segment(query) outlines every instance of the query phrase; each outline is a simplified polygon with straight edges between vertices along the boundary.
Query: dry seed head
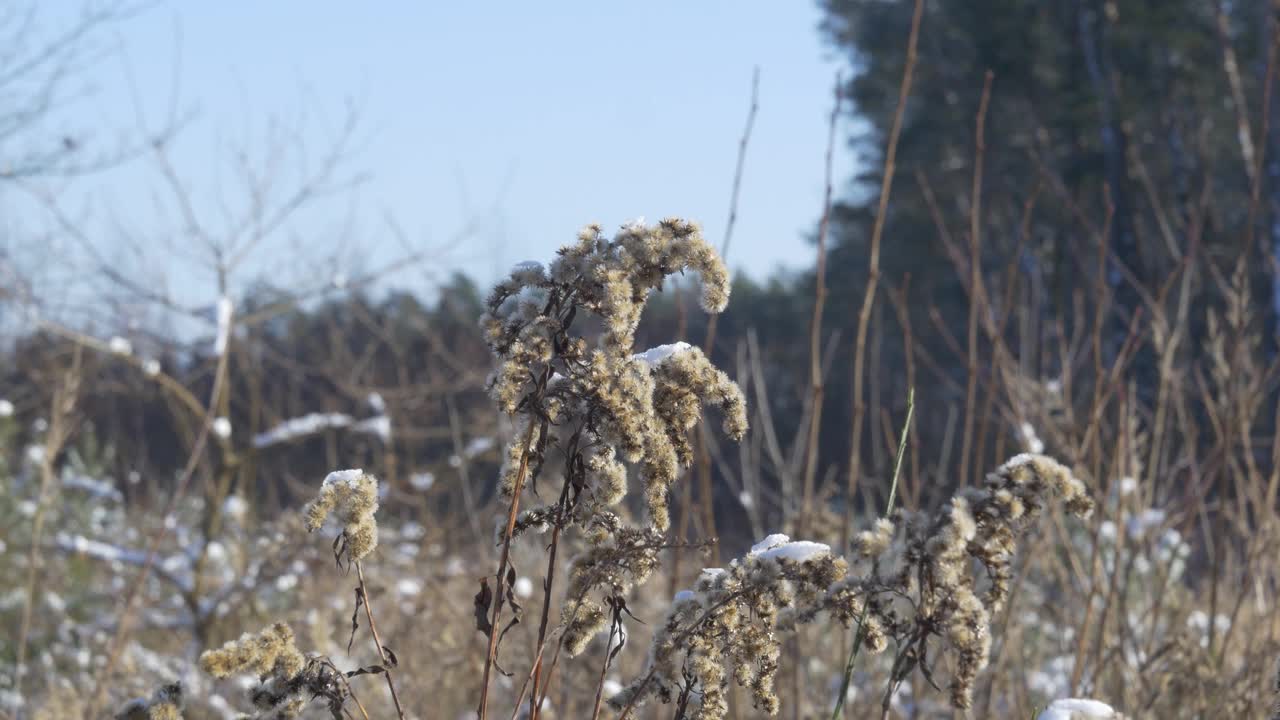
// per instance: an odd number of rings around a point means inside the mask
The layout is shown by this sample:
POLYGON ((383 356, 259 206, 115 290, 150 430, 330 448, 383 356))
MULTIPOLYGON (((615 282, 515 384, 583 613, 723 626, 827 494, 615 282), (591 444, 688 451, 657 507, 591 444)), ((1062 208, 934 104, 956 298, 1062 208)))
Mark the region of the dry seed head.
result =
POLYGON ((251 672, 257 675, 259 682, 248 691, 248 698, 257 710, 256 719, 284 719, 300 717, 312 700, 324 699, 333 717, 343 717, 344 702, 350 697, 347 685, 339 672, 323 659, 306 657, 296 647, 293 631, 285 623, 276 623, 256 635, 246 634, 236 641, 228 642, 219 649, 205 652, 200 657, 201 669, 220 679, 240 672, 251 672))
POLYGON ((608 618, 604 608, 598 603, 590 599, 584 599, 570 612, 566 612, 567 617, 563 637, 564 647, 572 658, 583 652, 593 637, 608 627, 608 618))
POLYGON ((116 720, 182 720, 182 714, 184 703, 184 692, 181 683, 172 683, 160 687, 150 698, 133 700, 127 704, 114 716, 116 720))
POLYGON ((378 486, 376 478, 358 469, 331 472, 325 479, 318 495, 304 510, 307 531, 314 531, 321 528, 331 514, 343 527, 343 532, 346 537, 348 557, 353 561, 359 561, 371 553, 376 547, 378 538, 375 514, 378 509, 378 486))
POLYGON ((892 542, 895 530, 894 522, 886 518, 880 518, 876 522, 872 530, 859 532, 854 541, 854 546, 857 553, 861 558, 877 558, 885 554, 892 542))
MULTIPOLYGON (((1064 466, 1045 456, 1021 455, 1010 460, 988 476, 984 486, 961 491, 931 516, 899 513, 855 537, 854 550, 865 575, 849 575, 847 564, 816 543, 790 542, 786 536, 770 536, 725 571, 705 573, 693 590, 678 594, 651 644, 648 667, 652 680, 638 680, 610 701, 616 708, 655 697, 667 703, 680 691, 684 668, 691 668, 704 703, 696 716, 717 719, 725 716, 716 699, 724 692, 728 676, 718 668, 728 667, 735 682, 750 689, 756 708, 775 714, 779 704, 772 688, 780 654, 778 634, 816 620, 824 612, 847 627, 863 622, 864 649, 881 653, 893 639, 900 652, 911 652, 918 658, 950 655, 950 701, 955 708, 968 709, 976 679, 987 663, 991 645, 990 619, 1007 597, 1016 535, 1041 513, 1051 496, 1061 497, 1069 511, 1085 516, 1093 507, 1083 484, 1064 466), (990 578, 986 592, 978 593, 979 578, 990 578), (975 559, 985 572, 975 570, 975 559)), ((912 664, 890 680, 895 685, 908 677, 912 664)))
POLYGON ((296 646, 293 630, 286 623, 276 623, 256 634, 245 633, 237 640, 227 642, 221 648, 204 652, 199 660, 202 671, 218 678, 225 678, 237 673, 252 672, 262 677, 274 675, 286 679, 295 678, 305 667, 306 659, 296 646))
MULTIPOLYGON (((500 491, 510 498, 523 471, 526 488, 548 472, 562 470, 565 492, 553 504, 523 509, 516 521, 515 533, 579 527, 586 547, 571 563, 568 600, 561 611, 561 632, 571 655, 578 652, 609 623, 600 593, 611 597, 624 594, 653 573, 669 522, 670 489, 693 456, 687 433, 701 418, 703 405, 715 405, 723 411, 725 431, 736 440, 746 434, 747 416, 742 392, 700 351, 681 342, 635 355, 634 336, 648 298, 671 275, 692 269, 701 276, 703 308, 718 313, 727 305, 730 286, 728 272, 695 223, 668 218, 656 224, 630 223, 608 239, 598 225, 587 226, 548 266, 521 262, 488 296, 481 326, 498 363, 487 388, 502 411, 515 416, 515 430, 500 476, 500 491), (625 463, 636 465, 648 513, 645 528, 626 527, 612 509, 626 498, 628 469, 625 463)), ((497 540, 505 542, 505 525, 499 527, 497 540)))
POLYGON ((693 459, 686 432, 700 419, 703 403, 723 408, 727 434, 739 439, 746 431, 745 405, 740 390, 699 351, 684 345, 660 358, 633 354, 634 334, 649 295, 673 273, 696 270, 703 280, 703 303, 710 312, 724 309, 729 293, 728 272, 693 222, 669 218, 654 225, 628 224, 610 240, 593 224, 579 233, 577 243, 562 248, 548 268, 532 262, 520 263, 489 295, 481 325, 499 364, 487 386, 501 410, 518 416, 516 438, 507 453, 500 485, 506 495, 513 491, 521 460, 532 448, 577 434, 589 475, 582 510, 572 520, 619 503, 626 493, 624 461, 639 465, 652 526, 661 529, 668 527, 667 496, 681 469, 693 459), (581 314, 598 318, 604 331, 592 344, 572 325, 581 314), (525 445, 529 422, 541 428, 551 425, 550 437, 535 437, 525 445))
POLYGON ((848 565, 817 543, 791 543, 783 536, 772 536, 745 558, 733 561, 726 570, 703 573, 694 590, 678 593, 663 625, 656 632, 650 648, 648 668, 653 678, 647 682, 638 680, 609 701, 617 708, 655 696, 664 702, 679 690, 686 670, 696 679, 698 690, 692 698, 696 717, 714 720, 727 716, 726 694, 731 670, 734 681, 751 690, 754 706, 770 713, 777 712, 778 699, 773 689, 781 648, 776 631, 779 624, 787 622, 780 614, 800 601, 822 597, 827 586, 844 575, 848 565))

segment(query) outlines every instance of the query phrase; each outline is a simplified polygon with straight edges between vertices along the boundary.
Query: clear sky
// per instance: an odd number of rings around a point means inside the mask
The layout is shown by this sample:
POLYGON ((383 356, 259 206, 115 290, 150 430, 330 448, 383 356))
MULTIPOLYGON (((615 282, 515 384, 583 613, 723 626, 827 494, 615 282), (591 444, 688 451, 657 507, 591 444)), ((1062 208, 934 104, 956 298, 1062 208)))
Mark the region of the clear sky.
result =
MULTIPOLYGON (((251 137, 250 162, 260 165, 278 149, 280 167, 292 167, 303 156, 278 139, 263 143, 270 122, 298 131, 314 166, 350 103, 359 113, 356 141, 343 172, 366 177, 358 189, 322 199, 246 266, 253 274, 317 269, 295 260, 298 248, 326 248, 336 241, 353 264, 369 268, 403 255, 406 247, 433 249, 432 271, 461 269, 485 280, 519 260, 544 258, 590 220, 612 228, 636 216, 680 215, 699 220, 716 245, 723 235, 738 142, 746 116, 753 67, 760 67, 759 109, 748 155, 729 265, 760 277, 781 266, 796 268, 812 263, 812 250, 804 241, 820 212, 827 117, 838 59, 821 41, 817 4, 803 0, 611 3, 342 2, 289 0, 204 2, 168 0, 109 30, 115 50, 88 69, 88 96, 71 109, 90 114, 102 138, 136 125, 139 109, 149 127, 159 127, 172 112, 190 118, 174 144, 174 167, 203 217, 218 218, 224 205, 243 205, 243 187, 232 171, 236 146, 251 137)), ((189 259, 175 239, 176 215, 154 164, 143 162, 67 188, 79 214, 103 244, 127 235, 145 258, 133 260, 189 291, 203 281, 174 266, 189 259)), ((851 171, 852 155, 839 152, 835 175, 842 182, 851 171)), ((71 18, 82 4, 68 0, 47 5, 71 18)))

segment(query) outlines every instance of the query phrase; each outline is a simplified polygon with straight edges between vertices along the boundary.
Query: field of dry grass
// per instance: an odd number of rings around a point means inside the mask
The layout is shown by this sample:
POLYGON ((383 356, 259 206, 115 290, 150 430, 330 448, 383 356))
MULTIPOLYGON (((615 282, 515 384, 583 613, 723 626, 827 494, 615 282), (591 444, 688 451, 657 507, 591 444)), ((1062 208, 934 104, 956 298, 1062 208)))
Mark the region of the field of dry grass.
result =
MULTIPOLYGON (((13 683, 3 690, 3 712, 28 718, 99 717, 115 708, 125 717, 289 717, 472 717, 482 702, 484 717, 830 717, 844 683, 844 717, 930 717, 1032 717, 1056 698, 1097 698, 1131 717, 1263 717, 1274 703, 1280 624, 1275 608, 1280 436, 1256 432, 1274 411, 1274 370, 1263 364, 1240 273, 1222 280, 1226 312, 1209 311, 1204 365, 1184 364, 1185 330, 1164 313, 1133 327, 1113 368, 1098 365, 1085 332, 1041 350, 1066 357, 1059 378, 1027 377, 1013 350, 997 343, 996 366, 982 388, 1019 414, 994 451, 1012 458, 948 494, 921 493, 907 457, 929 466, 904 413, 887 439, 900 446, 891 476, 863 479, 866 509, 845 526, 827 477, 805 503, 792 457, 803 457, 804 433, 780 448, 767 414, 767 391, 747 372, 723 373, 696 347, 678 343, 635 354, 633 337, 645 296, 667 274, 686 265, 701 273, 703 307, 715 313, 729 300, 723 267, 692 224, 665 222, 625 227, 612 238, 590 228, 549 265, 523 264, 491 293, 482 327, 498 364, 488 388, 504 419, 491 435, 465 438, 437 476, 418 472, 391 485, 357 470, 312 479, 309 501, 273 514, 227 486, 171 495, 168 507, 132 507, 71 432, 85 388, 82 349, 64 358, 48 408, 3 408, 2 570, 13 582, 0 600, 13 683), (764 461, 716 464, 739 493, 740 514, 716 519, 732 539, 720 544, 690 531, 690 505, 667 506, 696 480, 700 447, 725 456, 734 441, 764 461), (430 511, 458 493, 464 463, 497 470, 499 490, 467 517, 430 511), (1141 347, 1153 353, 1162 371, 1154 395, 1140 392, 1124 361, 1141 347), (697 432, 705 404, 718 424, 697 432)), ((233 443, 210 413, 200 440, 233 443)), ((918 392, 907 411, 934 413, 928 392, 918 392)))

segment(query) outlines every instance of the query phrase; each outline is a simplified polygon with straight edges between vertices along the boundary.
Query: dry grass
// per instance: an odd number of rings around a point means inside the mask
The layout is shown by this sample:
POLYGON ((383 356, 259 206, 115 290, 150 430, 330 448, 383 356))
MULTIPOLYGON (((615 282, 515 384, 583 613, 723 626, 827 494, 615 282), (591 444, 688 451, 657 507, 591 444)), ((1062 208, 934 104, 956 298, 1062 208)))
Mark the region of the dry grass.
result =
MULTIPOLYGON (((774 431, 751 400, 767 392, 753 372, 742 374, 746 395, 696 349, 679 346, 632 357, 637 307, 673 257, 687 257, 713 280, 704 294, 709 308, 722 309, 725 285, 693 226, 674 222, 626 228, 612 241, 592 230, 550 270, 522 266, 490 299, 489 340, 504 366, 494 377, 493 397, 515 417, 500 496, 480 515, 498 520, 497 548, 470 540, 467 519, 380 513, 378 482, 354 470, 325 483, 310 509, 264 518, 238 498, 221 498, 216 531, 205 526, 208 499, 184 498, 169 523, 85 492, 34 448, 5 467, 6 572, 28 571, 38 589, 16 588, 0 604, 5 617, 29 617, 21 690, 7 689, 4 707, 27 718, 94 715, 94 680, 124 717, 165 717, 180 705, 188 718, 228 716, 257 706, 260 716, 461 717, 474 715, 481 697, 486 717, 680 717, 825 716, 831 712, 855 624, 863 623, 864 649, 853 668, 843 716, 946 717, 965 707, 975 716, 1029 717, 1056 697, 1096 696, 1133 717, 1255 717, 1273 706, 1280 625, 1275 608, 1277 440, 1258 437, 1275 381, 1258 348, 1243 271, 1219 279, 1224 309, 1208 309, 1204 365, 1188 365, 1185 332, 1154 304, 1151 323, 1133 328, 1113 368, 1071 361, 1049 382, 1028 376, 1004 337, 992 333, 994 370, 979 381, 1013 419, 991 452, 1049 451, 1066 463, 1024 455, 930 510, 910 507, 859 522, 862 533, 785 512, 804 505, 759 495, 777 530, 806 529, 805 543, 775 537, 717 571, 669 576, 668 550, 686 544, 667 530, 667 498, 694 454, 686 435, 708 401, 726 408, 726 429, 748 446, 765 447, 774 431), (161 538, 152 569, 137 587, 139 620, 109 663, 119 617, 116 596, 137 581, 147 537, 161 538), (1141 399, 1125 362, 1146 344, 1162 368, 1152 405, 1141 399), (599 330, 574 330, 577 313, 600 316, 599 330), (1085 523, 1064 516, 1055 495, 1073 512, 1094 511, 1085 523), (200 652, 266 626, 216 654, 200 652)), ((1038 352, 1087 359, 1100 335, 1059 336, 1038 352)), ((741 482, 742 470, 719 463, 729 482, 741 482)))
MULTIPOLYGON (((1106 223, 1077 218, 1098 271, 1058 306, 1017 265, 1037 201, 1077 210, 1070 193, 1041 177, 1009 238, 991 231, 981 190, 989 75, 977 119, 966 247, 952 240, 926 173, 916 175, 967 297, 965 338, 911 326, 920 303, 903 279, 879 276, 899 122, 910 98, 919 2, 883 174, 869 268, 848 358, 854 373, 847 464, 823 468, 820 438, 833 355, 824 333, 827 212, 822 219, 814 309, 804 367, 776 367, 754 332, 732 337, 732 368, 713 364, 714 319, 703 348, 680 343, 639 353, 634 341, 649 294, 686 269, 700 274, 703 309, 718 314, 730 299, 726 268, 692 222, 627 225, 611 238, 592 226, 547 265, 521 264, 489 296, 480 332, 427 335, 431 362, 450 368, 427 382, 407 380, 413 354, 372 318, 325 327, 330 338, 361 331, 377 349, 357 359, 339 342, 327 368, 295 367, 300 386, 317 377, 372 406, 373 418, 313 411, 269 429, 294 406, 270 401, 266 342, 249 332, 266 315, 219 318, 217 350, 202 373, 180 379, 122 345, 55 327, 67 344, 31 360, 43 405, 0 406, 0 574, 17 579, 1 596, 0 716, 20 718, 329 717, 488 718, 1033 717, 1057 698, 1096 698, 1132 718, 1280 718, 1280 577, 1280 364, 1264 344, 1245 258, 1207 254, 1196 221, 1165 237, 1169 274, 1147 287, 1118 268, 1134 306, 1120 307, 1109 279, 1106 223), (83 403, 105 393, 91 378, 112 368, 164 396, 185 455, 178 478, 148 478, 150 491, 128 503, 105 475, 107 449, 77 428, 83 403), (365 463, 371 470, 267 479, 255 469, 279 445, 340 430, 381 439, 357 460, 332 438, 322 446, 329 469, 365 463), (449 348, 484 343, 497 359, 487 390, 500 419, 459 398, 480 392, 480 359, 449 348), (374 356, 391 357, 399 380, 390 404, 356 379, 374 356), (904 368, 882 368, 883 337, 901 337, 904 368), (775 421, 772 408, 783 399, 803 409, 793 428, 775 421), (254 433, 233 429, 227 415, 247 404, 254 433), (904 426, 909 388, 918 388, 917 417, 904 426), (704 405, 723 421, 721 433, 707 428, 704 405)), ((1161 230, 1179 225, 1153 200, 1161 230)))

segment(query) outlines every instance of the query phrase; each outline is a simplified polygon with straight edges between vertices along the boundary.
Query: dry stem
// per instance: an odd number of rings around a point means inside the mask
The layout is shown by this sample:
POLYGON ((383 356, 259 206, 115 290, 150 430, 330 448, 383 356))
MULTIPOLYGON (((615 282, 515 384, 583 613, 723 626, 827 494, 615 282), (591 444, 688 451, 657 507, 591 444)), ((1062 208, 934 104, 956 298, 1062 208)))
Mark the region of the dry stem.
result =
POLYGON ((864 368, 866 339, 880 272, 879 265, 881 244, 896 165, 896 155, 906 104, 910 94, 917 55, 917 46, 924 5, 923 0, 916 0, 909 34, 906 61, 901 82, 898 101, 887 145, 876 218, 872 232, 867 285, 858 317, 858 324, 854 348, 853 377, 853 407, 845 517, 842 546, 847 546, 849 527, 852 521, 852 506, 861 469, 861 440, 865 409, 864 402, 864 368))
POLYGON ((392 669, 388 662, 386 654, 378 633, 375 620, 372 611, 370 598, 360 562, 356 561, 355 565, 366 615, 370 628, 370 632, 375 642, 378 654, 384 669, 384 674, 399 718, 403 720, 405 716, 392 678, 392 669))
POLYGON ((497 574, 497 589, 488 640, 488 646, 482 678, 482 692, 477 712, 479 720, 486 720, 488 707, 489 683, 493 665, 496 659, 497 645, 500 632, 501 613, 506 595, 505 577, 509 561, 511 543, 519 507, 520 497, 527 474, 530 445, 537 425, 530 423, 524 439, 520 463, 512 490, 512 494, 497 574))

